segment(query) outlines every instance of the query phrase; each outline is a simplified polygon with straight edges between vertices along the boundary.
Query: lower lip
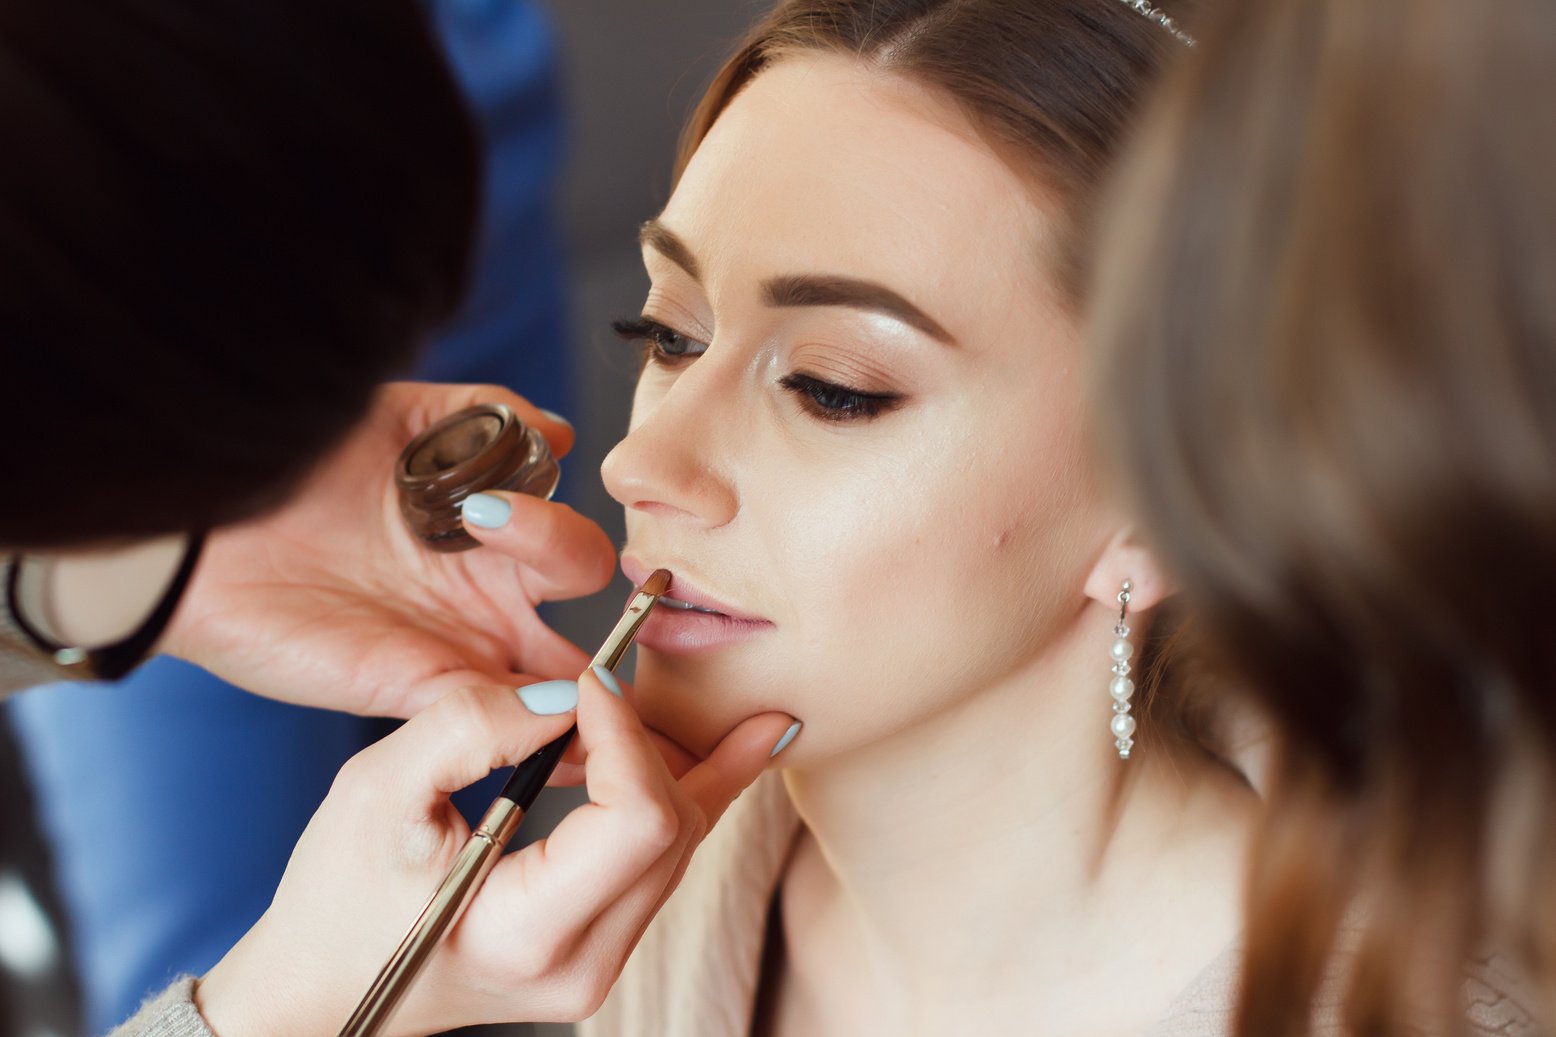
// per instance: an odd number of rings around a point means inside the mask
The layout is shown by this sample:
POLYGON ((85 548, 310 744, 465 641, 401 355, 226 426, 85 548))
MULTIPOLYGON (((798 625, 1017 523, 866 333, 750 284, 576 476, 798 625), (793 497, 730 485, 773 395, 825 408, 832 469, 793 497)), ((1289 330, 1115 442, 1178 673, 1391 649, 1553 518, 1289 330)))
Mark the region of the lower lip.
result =
POLYGON ((641 629, 636 641, 641 646, 665 653, 689 655, 737 644, 772 629, 773 623, 763 620, 736 619, 725 615, 686 610, 660 605, 653 610, 641 629))

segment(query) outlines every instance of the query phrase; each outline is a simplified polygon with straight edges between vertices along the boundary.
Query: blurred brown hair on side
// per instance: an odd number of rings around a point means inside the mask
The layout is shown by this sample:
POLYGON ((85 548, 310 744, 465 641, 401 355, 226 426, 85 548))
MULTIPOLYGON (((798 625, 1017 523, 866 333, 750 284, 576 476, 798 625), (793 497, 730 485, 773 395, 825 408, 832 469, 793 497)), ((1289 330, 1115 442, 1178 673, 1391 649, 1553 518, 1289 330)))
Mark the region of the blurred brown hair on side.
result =
POLYGON ((1098 398, 1116 418, 1098 432, 1153 546, 1177 578, 1213 652, 1274 724, 1282 742, 1252 886, 1240 1037, 1308 1034, 1307 1011, 1322 984, 1339 975, 1349 1033, 1413 1034, 1425 1010, 1433 1033, 1461 1026, 1463 971, 1486 942, 1516 955, 1549 989, 1556 966, 1556 620, 1549 600, 1556 581, 1556 116, 1556 5, 1540 0, 1478 5, 1455 0, 1262 0, 1224 5, 1150 117, 1120 183, 1104 240, 1091 321, 1099 351, 1098 398))

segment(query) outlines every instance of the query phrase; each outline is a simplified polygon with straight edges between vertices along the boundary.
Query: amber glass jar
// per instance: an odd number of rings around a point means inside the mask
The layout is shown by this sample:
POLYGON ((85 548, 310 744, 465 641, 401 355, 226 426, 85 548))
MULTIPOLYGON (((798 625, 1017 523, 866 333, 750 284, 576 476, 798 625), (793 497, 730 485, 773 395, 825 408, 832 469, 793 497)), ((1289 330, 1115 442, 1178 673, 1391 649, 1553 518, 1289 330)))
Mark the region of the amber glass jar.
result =
POLYGON ((519 420, 509 407, 499 404, 481 404, 455 413, 426 429, 409 443, 397 461, 395 473, 401 511, 412 533, 433 550, 452 552, 477 547, 479 542, 466 532, 461 519, 461 504, 470 494, 493 489, 523 493, 549 499, 559 482, 559 467, 542 435, 519 420))

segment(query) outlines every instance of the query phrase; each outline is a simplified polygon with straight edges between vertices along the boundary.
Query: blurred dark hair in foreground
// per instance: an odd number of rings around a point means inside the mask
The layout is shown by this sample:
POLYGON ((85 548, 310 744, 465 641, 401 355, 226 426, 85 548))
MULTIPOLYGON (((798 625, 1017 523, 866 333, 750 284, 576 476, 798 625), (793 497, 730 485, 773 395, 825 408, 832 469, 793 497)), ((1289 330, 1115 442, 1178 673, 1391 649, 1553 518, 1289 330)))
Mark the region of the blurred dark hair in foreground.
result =
POLYGON ((106 0, 88 5, 25 0, 0 6, 0 248, 0 335, 6 388, 0 435, 8 454, 0 545, 34 547, 205 527, 246 517, 276 502, 363 413, 375 382, 405 369, 426 332, 450 313, 463 292, 478 201, 478 142, 455 85, 415 0, 106 0))

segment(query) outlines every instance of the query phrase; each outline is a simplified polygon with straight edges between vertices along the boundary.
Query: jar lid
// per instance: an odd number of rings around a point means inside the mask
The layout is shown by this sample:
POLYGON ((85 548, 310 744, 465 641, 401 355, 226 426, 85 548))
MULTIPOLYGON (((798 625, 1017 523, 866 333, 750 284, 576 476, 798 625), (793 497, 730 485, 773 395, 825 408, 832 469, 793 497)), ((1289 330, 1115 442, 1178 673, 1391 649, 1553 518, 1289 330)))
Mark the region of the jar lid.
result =
POLYGON ((442 550, 460 550, 478 545, 464 530, 459 507, 469 495, 489 489, 510 490, 550 499, 561 472, 543 437, 523 423, 507 405, 489 403, 472 406, 440 420, 415 437, 401 453, 394 469, 401 509, 413 533, 429 545, 442 550))

